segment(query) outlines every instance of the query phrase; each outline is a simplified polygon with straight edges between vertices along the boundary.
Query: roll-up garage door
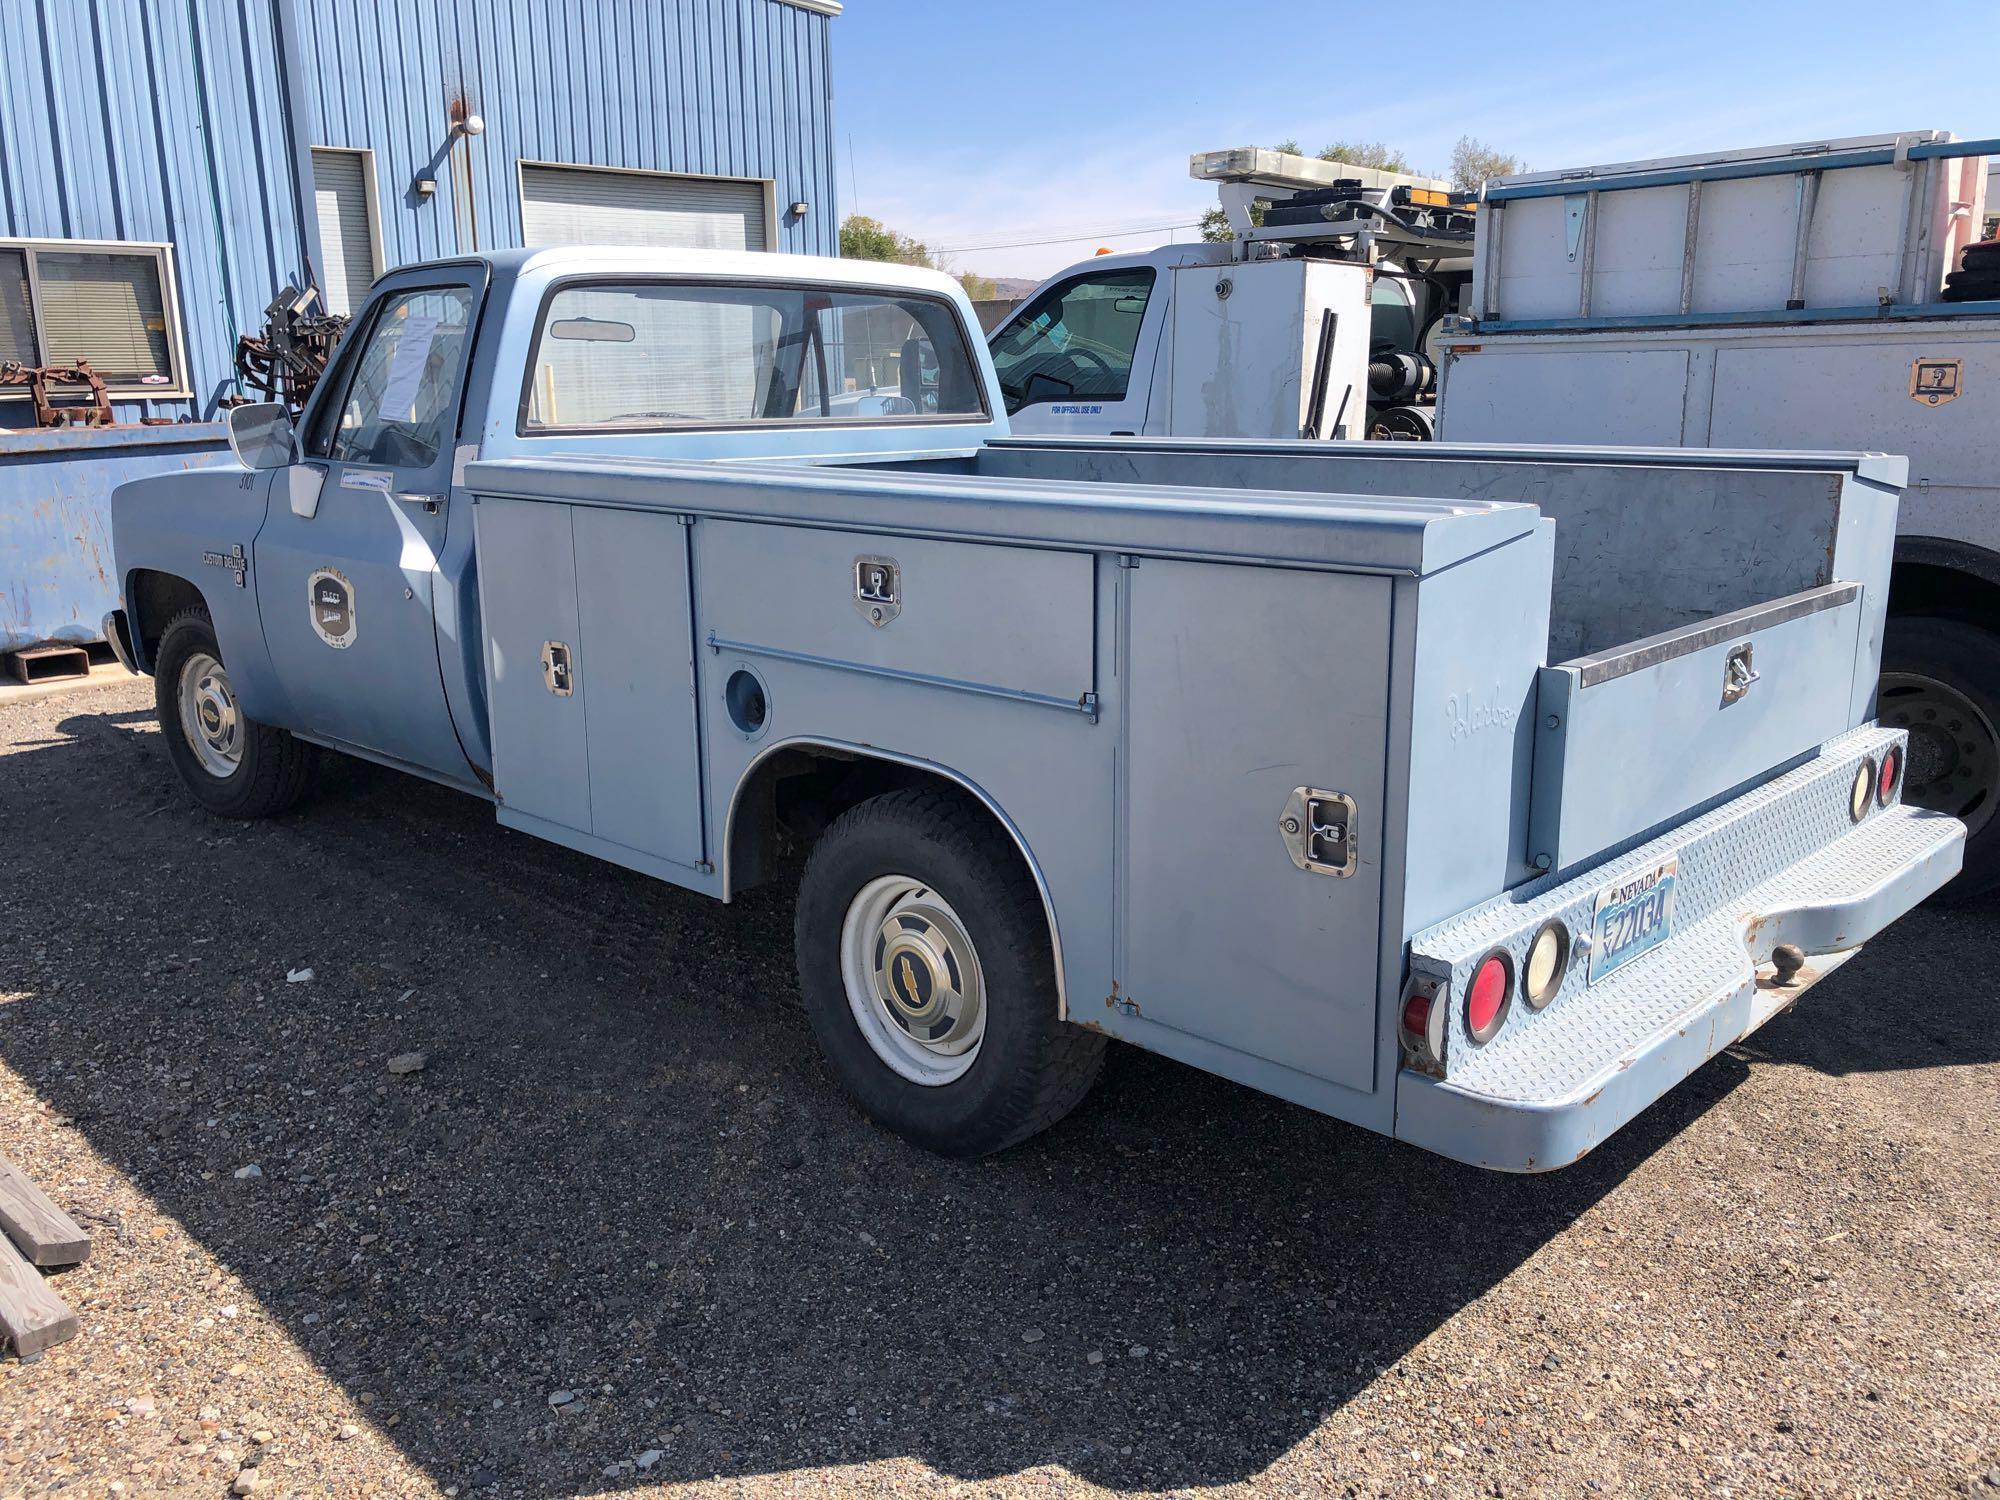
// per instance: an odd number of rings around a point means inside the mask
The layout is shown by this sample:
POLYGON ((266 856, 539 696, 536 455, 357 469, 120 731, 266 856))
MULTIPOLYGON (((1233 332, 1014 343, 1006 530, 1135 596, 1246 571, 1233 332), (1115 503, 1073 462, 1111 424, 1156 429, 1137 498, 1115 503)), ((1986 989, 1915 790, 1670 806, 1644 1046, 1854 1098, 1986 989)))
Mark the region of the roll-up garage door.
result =
POLYGON ((316 148, 311 151, 317 216, 319 224, 326 312, 350 314, 360 306, 377 273, 365 155, 358 151, 316 148))
POLYGON ((641 171, 615 171, 523 164, 522 179, 524 241, 528 245, 589 244, 761 251, 769 248, 762 182, 688 177, 641 171))

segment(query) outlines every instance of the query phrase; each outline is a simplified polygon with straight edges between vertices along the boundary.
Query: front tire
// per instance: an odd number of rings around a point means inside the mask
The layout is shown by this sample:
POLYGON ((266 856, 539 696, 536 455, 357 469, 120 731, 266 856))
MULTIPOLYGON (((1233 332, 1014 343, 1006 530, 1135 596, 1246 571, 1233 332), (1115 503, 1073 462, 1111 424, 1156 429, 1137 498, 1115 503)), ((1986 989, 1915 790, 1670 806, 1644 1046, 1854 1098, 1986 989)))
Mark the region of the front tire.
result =
POLYGON ((171 762, 195 800, 213 814, 248 819, 275 815, 293 806, 308 788, 316 762, 314 749, 285 731, 250 719, 238 706, 207 609, 196 606, 176 615, 167 625, 154 658, 156 710, 171 762))
POLYGON ((1977 625, 1946 618, 1895 617, 1887 625, 1877 709, 1877 722, 1910 733, 1903 797, 1912 804, 1952 814, 1967 823, 1968 835, 1962 874, 1949 890, 1951 897, 1970 897, 2000 885, 2000 642, 2000 635, 1977 625))
POLYGON ((1041 897, 1015 851, 974 803, 939 789, 908 789, 873 798, 842 815, 816 844, 801 879, 795 924, 796 953, 804 1005, 820 1046, 839 1084, 869 1118, 929 1151, 973 1158, 1007 1148, 1055 1124, 1089 1092, 1101 1064, 1105 1038, 1059 1019, 1052 948, 1041 897))

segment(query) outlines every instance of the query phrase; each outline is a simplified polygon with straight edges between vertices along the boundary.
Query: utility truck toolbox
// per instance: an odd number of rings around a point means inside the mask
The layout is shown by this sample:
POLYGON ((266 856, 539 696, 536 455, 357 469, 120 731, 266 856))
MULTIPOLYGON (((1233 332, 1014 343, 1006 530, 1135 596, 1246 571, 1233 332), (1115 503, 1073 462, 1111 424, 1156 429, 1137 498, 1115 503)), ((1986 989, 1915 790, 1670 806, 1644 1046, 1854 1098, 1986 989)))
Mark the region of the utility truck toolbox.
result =
POLYGON ((932 272, 816 260, 581 249, 508 253, 386 277, 301 420, 245 407, 231 419, 244 468, 121 489, 116 540, 135 664, 156 675, 166 746, 199 801, 221 813, 267 814, 301 796, 319 745, 390 762, 492 800, 503 824, 727 900, 802 849, 795 954, 807 1019, 837 1078, 868 1116, 929 1147, 962 1155, 1000 1149, 1054 1123, 1087 1092, 1108 1037, 1123 1039, 1465 1161, 1531 1171, 1573 1160, 1707 1057, 1765 1021, 1956 870, 1962 826, 1901 804, 1903 735, 1867 723, 1900 466, 1876 457, 1675 454, 1233 442, 1011 439, 963 292, 932 272))

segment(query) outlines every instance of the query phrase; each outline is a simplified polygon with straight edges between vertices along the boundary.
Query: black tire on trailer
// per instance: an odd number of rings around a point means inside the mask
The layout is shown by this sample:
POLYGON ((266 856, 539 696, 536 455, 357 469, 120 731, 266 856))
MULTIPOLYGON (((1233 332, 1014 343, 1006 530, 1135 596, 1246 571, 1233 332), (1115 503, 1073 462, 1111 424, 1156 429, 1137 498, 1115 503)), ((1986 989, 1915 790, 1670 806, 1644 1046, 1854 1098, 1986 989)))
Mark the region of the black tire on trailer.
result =
POLYGON ((316 766, 316 750, 286 731, 251 719, 237 706, 207 609, 196 605, 172 617, 163 633, 154 660, 156 710, 169 758, 194 799, 213 814, 246 819, 272 816, 293 806, 307 790, 316 766))
POLYGON ((2000 269, 2000 240, 1987 240, 1968 246, 1961 257, 1960 265, 1964 270, 1985 269, 2000 269))
POLYGON ((2000 633, 1969 622, 1943 617, 1897 616, 1887 621, 1877 713, 1878 722, 1910 732, 1903 796, 1907 802, 1952 814, 1967 823, 1968 837, 1963 874, 1946 890, 1949 897, 1966 898, 2000 885, 2000 633))
POLYGON ((1100 1070, 1105 1038, 1059 1019, 1052 947, 1043 903, 1017 849, 972 799, 942 789, 912 788, 879 795, 843 813, 816 843, 801 879, 794 924, 800 990, 819 1045, 836 1079, 866 1116, 916 1144, 948 1156, 975 1157, 1005 1149, 1055 1124, 1086 1095, 1100 1070))

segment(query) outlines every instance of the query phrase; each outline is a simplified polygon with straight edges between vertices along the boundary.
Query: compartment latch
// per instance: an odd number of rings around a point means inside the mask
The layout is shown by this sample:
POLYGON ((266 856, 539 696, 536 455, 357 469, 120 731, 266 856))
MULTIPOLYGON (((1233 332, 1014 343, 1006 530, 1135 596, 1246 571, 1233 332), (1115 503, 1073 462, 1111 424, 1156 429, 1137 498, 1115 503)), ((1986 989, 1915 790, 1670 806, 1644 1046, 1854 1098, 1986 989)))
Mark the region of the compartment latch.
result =
POLYGON ((1760 679, 1753 665, 1754 644, 1747 642, 1732 649, 1725 658, 1724 681, 1721 700, 1724 705, 1736 702, 1746 695, 1750 687, 1760 679))
POLYGON ((882 627, 894 620, 900 612, 900 569, 894 558, 864 555, 854 559, 854 603, 858 612, 873 626, 882 627))
POLYGON ((573 665, 570 647, 565 643, 547 640, 542 648, 541 661, 545 685, 548 691, 559 698, 573 696, 573 665))
POLYGON ((1292 790, 1278 824, 1289 858, 1299 870, 1342 877, 1352 875, 1357 867, 1356 843, 1357 814, 1355 801, 1345 793, 1304 787, 1292 790))

